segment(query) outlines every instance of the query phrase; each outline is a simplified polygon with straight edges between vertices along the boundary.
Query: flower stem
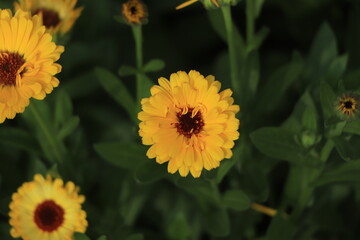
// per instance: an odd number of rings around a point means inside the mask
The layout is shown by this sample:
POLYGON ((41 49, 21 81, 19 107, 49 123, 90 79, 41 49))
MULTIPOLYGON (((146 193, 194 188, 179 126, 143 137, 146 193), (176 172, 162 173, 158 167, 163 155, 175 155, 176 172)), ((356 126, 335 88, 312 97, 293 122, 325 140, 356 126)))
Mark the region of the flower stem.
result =
POLYGON ((142 26, 140 25, 135 25, 137 26, 132 26, 132 30, 135 42, 136 52, 136 65, 137 69, 136 80, 136 92, 138 107, 139 109, 140 105, 139 104, 141 100, 141 94, 143 90, 142 87, 143 83, 142 82, 142 78, 143 58, 143 53, 142 44, 143 40, 142 35, 142 26))
POLYGON ((246 0, 246 37, 247 41, 248 49, 252 49, 252 45, 254 37, 254 33, 255 17, 255 1, 253 0, 246 0))
POLYGON ((43 119, 36 106, 36 104, 31 104, 30 103, 29 108, 40 129, 43 133, 48 142, 52 149, 51 149, 55 158, 58 163, 62 163, 63 161, 63 155, 61 151, 61 149, 56 138, 57 137, 53 135, 50 130, 47 126, 44 119, 43 119))
POLYGON ((277 214, 277 210, 274 209, 260 204, 255 203, 251 203, 250 207, 254 210, 256 211, 272 217, 276 215, 277 214))
POLYGON ((239 69, 240 65, 238 62, 237 54, 235 46, 234 35, 234 27, 232 19, 231 11, 231 7, 229 5, 225 6, 222 6, 221 8, 223 15, 224 21, 227 34, 227 40, 229 52, 231 76, 232 87, 234 91, 234 95, 237 96, 239 95, 240 86, 238 69, 239 69))

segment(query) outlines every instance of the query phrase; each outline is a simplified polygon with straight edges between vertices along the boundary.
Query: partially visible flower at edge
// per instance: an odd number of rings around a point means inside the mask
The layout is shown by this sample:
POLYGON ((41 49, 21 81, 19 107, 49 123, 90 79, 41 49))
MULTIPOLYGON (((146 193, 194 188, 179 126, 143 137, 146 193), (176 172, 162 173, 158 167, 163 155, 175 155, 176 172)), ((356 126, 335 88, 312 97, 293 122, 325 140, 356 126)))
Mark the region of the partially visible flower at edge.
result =
POLYGON ((122 15, 125 22, 131 25, 138 25, 147 23, 148 13, 146 5, 141 1, 139 0, 130 0, 122 4, 122 15))
POLYGON ((176 10, 178 10, 186 7, 194 3, 199 1, 203 4, 206 9, 217 8, 221 7, 219 6, 230 5, 234 5, 239 1, 237 0, 189 0, 185 2, 176 7, 176 10))
POLYGON ((48 32, 52 34, 58 34, 63 35, 70 31, 74 24, 81 14, 83 7, 75 8, 77 0, 17 0, 19 1, 14 3, 15 7, 15 10, 21 9, 25 11, 30 11, 32 15, 38 14, 42 17, 43 23, 46 27, 48 32))
POLYGON ((168 172, 171 173, 179 172, 181 176, 187 176, 189 172, 195 177, 199 177, 203 169, 209 170, 219 167, 221 161, 225 158, 231 158, 234 141, 239 138, 239 134, 238 130, 240 122, 235 115, 240 109, 238 105, 233 105, 232 91, 229 89, 219 92, 221 85, 220 81, 216 81, 214 76, 209 76, 205 77, 196 71, 185 72, 181 71, 170 75, 170 81, 162 77, 158 79, 159 84, 151 87, 151 97, 142 99, 141 103, 143 111, 138 114, 138 118, 142 121, 139 125, 139 134, 142 138, 143 145, 152 145, 147 152, 148 158, 156 158, 156 162, 160 164, 168 162, 168 172))
POLYGON ((340 118, 345 119, 351 119, 357 116, 359 112, 360 98, 355 94, 351 93, 347 93, 338 97, 335 104, 336 109, 340 118))
POLYGON ((84 233, 87 227, 86 212, 82 210, 81 205, 85 200, 84 196, 78 194, 79 188, 75 186, 73 182, 68 182, 64 184, 63 180, 59 178, 53 179, 49 175, 45 178, 39 174, 36 174, 33 181, 24 183, 12 197, 12 201, 10 205, 9 221, 12 228, 10 231, 12 237, 16 238, 20 237, 24 240, 72 240, 74 232, 79 232, 84 233))
POLYGON ((2 27, 0 29, 0 46, 0 123, 4 122, 6 118, 10 119, 14 118, 17 113, 21 113, 29 104, 29 98, 44 99, 46 95, 52 92, 53 88, 59 86, 59 80, 53 76, 61 71, 61 66, 54 62, 59 59, 61 54, 64 50, 64 46, 57 46, 52 40, 52 36, 45 32, 45 28, 41 23, 39 16, 30 16, 29 12, 18 10, 13 17, 11 10, 1 10, 0 8, 0 19, 2 27))

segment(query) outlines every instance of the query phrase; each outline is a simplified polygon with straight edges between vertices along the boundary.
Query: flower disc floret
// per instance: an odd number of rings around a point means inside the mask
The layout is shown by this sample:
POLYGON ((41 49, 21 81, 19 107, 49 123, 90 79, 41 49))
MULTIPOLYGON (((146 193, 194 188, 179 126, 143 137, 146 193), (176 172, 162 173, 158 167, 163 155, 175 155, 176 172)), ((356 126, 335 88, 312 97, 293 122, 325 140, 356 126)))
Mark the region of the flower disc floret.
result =
POLYGON ((221 161, 225 158, 231 158, 234 142, 239 136, 238 130, 240 122, 235 115, 240 109, 238 105, 233 105, 232 91, 229 89, 219 92, 221 87, 220 82, 215 80, 214 76, 209 76, 205 77, 196 71, 185 72, 180 71, 171 75, 169 80, 160 77, 158 81, 159 85, 156 85, 151 88, 151 96, 142 100, 142 111, 138 114, 138 118, 142 121, 139 125, 139 134, 142 138, 143 145, 152 145, 147 152, 148 158, 156 158, 156 161, 161 164, 168 161, 168 172, 173 173, 179 171, 181 176, 187 176, 189 171, 193 177, 199 177, 203 169, 210 170, 219 166, 221 161))

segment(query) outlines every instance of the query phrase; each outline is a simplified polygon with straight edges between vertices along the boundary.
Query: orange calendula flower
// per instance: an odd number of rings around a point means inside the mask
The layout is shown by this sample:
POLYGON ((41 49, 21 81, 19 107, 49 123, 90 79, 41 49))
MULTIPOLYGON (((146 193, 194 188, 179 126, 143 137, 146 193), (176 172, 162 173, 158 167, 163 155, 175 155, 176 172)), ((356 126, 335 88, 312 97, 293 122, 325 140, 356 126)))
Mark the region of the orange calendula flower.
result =
POLYGON ((67 182, 64 186, 64 182, 60 178, 52 179, 49 175, 45 180, 41 175, 36 174, 33 181, 24 183, 12 197, 12 201, 10 204, 10 224, 12 228, 10 232, 12 237, 27 240, 72 240, 74 232, 79 232, 84 233, 87 227, 86 213, 82 210, 81 205, 85 200, 84 196, 78 194, 79 188, 75 186, 73 182, 67 182))
POLYGON ((129 24, 134 25, 138 25, 143 24, 146 22, 148 15, 147 7, 146 6, 142 1, 138 0, 130 0, 125 3, 122 4, 122 15, 125 21, 129 24))
POLYGON ((30 16, 30 14, 21 10, 17 11, 13 17, 11 10, 0 10, 0 111, 0 124, 7 118, 12 119, 16 114, 24 111, 25 107, 29 105, 29 98, 44 99, 47 93, 51 93, 54 87, 58 86, 59 80, 53 76, 61 71, 61 66, 55 62, 59 59, 61 54, 65 49, 61 46, 57 46, 52 40, 51 34, 45 33, 45 28, 41 23, 41 19, 37 16, 30 16))
POLYGON ((43 23, 46 27, 48 32, 55 34, 59 33, 63 35, 69 31, 70 31, 78 17, 80 16, 83 9, 82 7, 76 8, 75 7, 77 0, 18 0, 18 2, 15 2, 15 10, 21 9, 25 11, 30 11, 33 16, 37 14, 41 16, 43 23))
POLYGON ((142 138, 143 145, 152 145, 147 152, 148 158, 156 158, 156 161, 161 164, 168 161, 168 172, 174 173, 178 170, 181 176, 187 176, 189 172, 195 177, 199 177, 203 169, 210 170, 219 166, 221 161, 225 158, 231 158, 234 141, 239 138, 239 134, 238 130, 240 122, 235 115, 240 109, 238 105, 233 105, 232 91, 229 89, 219 92, 221 87, 220 82, 215 80, 214 76, 209 76, 205 77, 196 71, 185 72, 180 71, 171 75, 169 80, 162 78, 158 78, 159 85, 156 85, 151 88, 151 96, 142 100, 142 112, 138 113, 138 117, 141 122, 139 125, 139 134, 142 138))

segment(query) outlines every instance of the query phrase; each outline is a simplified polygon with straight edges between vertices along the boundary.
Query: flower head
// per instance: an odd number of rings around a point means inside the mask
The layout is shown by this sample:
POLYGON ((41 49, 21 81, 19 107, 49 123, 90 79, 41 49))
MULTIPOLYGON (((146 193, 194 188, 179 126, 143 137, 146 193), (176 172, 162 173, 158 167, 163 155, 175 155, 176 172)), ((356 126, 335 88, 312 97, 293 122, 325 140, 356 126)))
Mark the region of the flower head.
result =
POLYGON ((75 7, 77 0, 18 0, 18 2, 15 2, 15 10, 21 9, 25 11, 30 11, 33 16, 37 14, 41 16, 43 23, 46 27, 48 32, 55 34, 59 33, 62 35, 68 32, 73 26, 78 17, 80 16, 83 9, 82 7, 76 8, 75 7))
POLYGON ((122 15, 125 21, 129 24, 134 25, 138 25, 143 24, 146 22, 148 15, 147 8, 145 4, 142 1, 138 0, 130 0, 122 4, 122 15))
POLYGON ((358 112, 359 108, 359 103, 360 105, 359 99, 356 95, 352 94, 345 94, 337 98, 336 105, 336 109, 338 110, 340 117, 345 118, 352 118, 356 116, 358 112))
POLYGON ((0 19, 1 23, 0 34, 0 69, 0 123, 4 122, 5 118, 13 119, 17 113, 23 112, 26 106, 28 106, 30 98, 42 99, 56 87, 60 83, 54 75, 61 71, 61 66, 54 62, 58 60, 64 48, 53 43, 51 35, 45 32, 45 27, 41 25, 41 19, 37 16, 30 16, 30 14, 21 10, 17 11, 13 17, 10 10, 0 10, 0 19))
POLYGON ((24 183, 12 197, 12 201, 10 204, 10 224, 12 228, 10 232, 12 237, 16 238, 20 237, 24 240, 72 240, 73 232, 80 232, 84 233, 87 227, 86 213, 80 208, 85 199, 83 195, 78 195, 79 188, 75 186, 73 182, 68 182, 64 185, 63 181, 59 178, 53 179, 49 176, 45 179, 40 175, 36 174, 33 181, 24 183))
POLYGON ((158 78, 159 85, 156 85, 151 88, 151 96, 142 100, 142 111, 137 116, 141 120, 139 134, 142 138, 143 145, 152 145, 147 152, 148 158, 156 158, 156 161, 160 164, 168 162, 168 172, 174 173, 178 170, 181 176, 188 176, 189 170, 193 177, 200 177, 203 168, 209 170, 218 167, 222 159, 232 157, 232 149, 234 142, 239 136, 238 130, 240 122, 234 115, 240 110, 239 105, 233 105, 232 91, 229 89, 219 92, 221 86, 220 82, 215 80, 214 76, 209 76, 205 77, 196 71, 185 72, 181 71, 170 75, 170 81, 164 78, 158 78))

